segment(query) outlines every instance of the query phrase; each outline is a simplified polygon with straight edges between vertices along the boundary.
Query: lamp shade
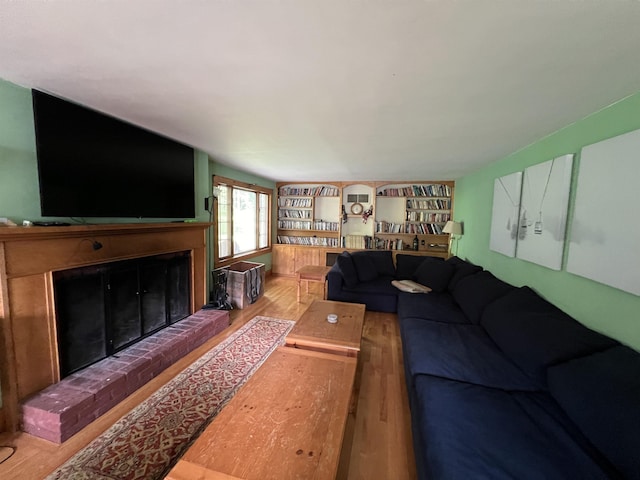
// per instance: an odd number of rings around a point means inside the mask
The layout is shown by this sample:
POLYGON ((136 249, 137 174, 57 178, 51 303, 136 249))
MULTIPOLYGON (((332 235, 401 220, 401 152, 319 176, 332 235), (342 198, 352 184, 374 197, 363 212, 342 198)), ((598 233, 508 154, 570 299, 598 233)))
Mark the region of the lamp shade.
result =
POLYGON ((457 235, 461 235, 462 233, 462 224, 459 222, 451 221, 447 221, 443 229, 443 233, 447 233, 457 235))

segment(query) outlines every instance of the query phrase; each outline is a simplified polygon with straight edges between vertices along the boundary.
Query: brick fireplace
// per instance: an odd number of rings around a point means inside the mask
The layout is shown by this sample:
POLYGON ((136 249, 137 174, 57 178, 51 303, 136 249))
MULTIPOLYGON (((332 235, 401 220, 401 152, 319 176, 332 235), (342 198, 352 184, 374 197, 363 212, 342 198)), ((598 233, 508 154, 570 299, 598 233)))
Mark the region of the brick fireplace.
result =
POLYGON ((54 273, 67 271, 76 268, 181 252, 187 252, 191 265, 189 276, 190 288, 188 303, 189 312, 196 312, 207 300, 206 230, 210 225, 206 223, 167 223, 156 224, 87 225, 60 227, 6 227, 0 229, 0 374, 3 404, 0 410, 0 431, 14 431, 18 429, 20 418, 20 404, 28 398, 60 382, 62 378, 58 350, 58 340, 55 298, 53 283, 54 273))
POLYGON ((21 404, 21 425, 23 431, 56 443, 62 443, 149 381, 178 360, 229 326, 229 312, 209 309, 202 310, 159 331, 108 357, 70 375, 30 397, 21 404))

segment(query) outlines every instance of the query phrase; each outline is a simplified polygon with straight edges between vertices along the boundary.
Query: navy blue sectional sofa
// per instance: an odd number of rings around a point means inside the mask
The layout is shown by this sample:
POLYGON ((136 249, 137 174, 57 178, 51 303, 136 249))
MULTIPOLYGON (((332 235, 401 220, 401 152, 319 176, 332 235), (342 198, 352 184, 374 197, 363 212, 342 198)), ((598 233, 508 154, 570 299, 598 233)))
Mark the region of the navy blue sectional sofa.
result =
POLYGON ((327 276, 327 298, 331 300, 365 304, 368 310, 387 312, 396 312, 397 307, 398 291, 390 282, 396 278, 396 272, 391 251, 376 250, 358 251, 351 254, 344 252, 338 256, 327 276))
MULTIPOLYGON (((352 286, 342 281, 340 290, 336 290, 336 274, 344 275, 339 264, 329 274, 329 299, 332 291, 339 294, 335 300, 365 302, 368 308, 390 311, 395 305, 400 324, 405 374, 410 405, 415 456, 419 479, 640 479, 640 354, 612 339, 587 328, 525 286, 517 288, 502 281, 483 269, 455 257, 447 261, 399 254, 396 258, 395 278, 415 280, 434 289, 427 294, 396 293, 396 300, 391 300, 392 290, 383 290, 382 278, 392 278, 388 271, 352 286), (367 292, 365 286, 369 281, 380 293, 367 292)), ((361 252, 378 256, 378 263, 384 252, 361 252)), ((354 263, 356 278, 360 272, 354 263)))

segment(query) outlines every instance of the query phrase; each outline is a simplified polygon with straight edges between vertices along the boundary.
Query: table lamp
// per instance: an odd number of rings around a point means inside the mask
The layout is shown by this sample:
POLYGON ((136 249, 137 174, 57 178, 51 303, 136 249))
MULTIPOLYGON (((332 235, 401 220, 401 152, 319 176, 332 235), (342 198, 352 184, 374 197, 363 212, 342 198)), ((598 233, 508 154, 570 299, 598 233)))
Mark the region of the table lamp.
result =
MULTIPOLYGON (((442 231, 446 233, 450 234, 449 253, 451 253, 451 245, 453 241, 457 242, 458 238, 457 239, 456 235, 462 235, 462 223, 453 221, 447 221, 442 231)), ((456 253, 453 255, 457 254, 457 243, 456 246, 456 253)))

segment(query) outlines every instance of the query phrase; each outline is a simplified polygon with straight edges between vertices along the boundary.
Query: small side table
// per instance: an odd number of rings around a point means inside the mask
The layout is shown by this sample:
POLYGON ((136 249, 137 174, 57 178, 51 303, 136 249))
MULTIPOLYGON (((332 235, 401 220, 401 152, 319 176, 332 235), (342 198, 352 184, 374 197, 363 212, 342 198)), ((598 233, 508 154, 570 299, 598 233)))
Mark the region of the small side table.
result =
POLYGON ((296 271, 297 281, 297 302, 300 303, 301 289, 301 282, 306 280, 306 293, 309 294, 309 282, 319 282, 323 283, 323 300, 326 299, 327 294, 326 287, 326 277, 331 267, 325 266, 308 265, 302 267, 296 271))

